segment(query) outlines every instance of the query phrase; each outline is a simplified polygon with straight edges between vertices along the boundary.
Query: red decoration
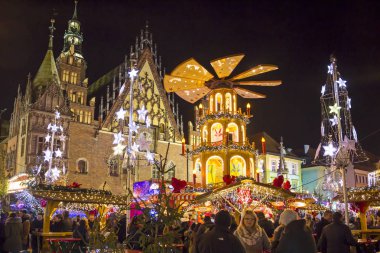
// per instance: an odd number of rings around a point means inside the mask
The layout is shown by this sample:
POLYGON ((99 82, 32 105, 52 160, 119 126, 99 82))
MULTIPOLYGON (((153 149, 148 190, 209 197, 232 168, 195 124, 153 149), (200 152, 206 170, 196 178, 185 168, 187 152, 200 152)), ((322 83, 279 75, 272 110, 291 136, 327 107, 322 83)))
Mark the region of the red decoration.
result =
POLYGON ((47 203, 48 202, 44 199, 41 199, 40 202, 41 207, 44 207, 42 208, 46 207, 47 203))
POLYGON ((180 193, 180 191, 186 187, 187 183, 185 180, 180 180, 176 178, 173 177, 171 183, 171 184, 173 187, 174 188, 173 193, 180 193))
POLYGON ((282 186, 282 188, 286 190, 290 190, 291 186, 290 182, 289 181, 288 179, 282 186))
POLYGON ((224 177, 223 175, 223 181, 227 184, 225 185, 229 185, 235 182, 236 178, 235 176, 225 175, 224 177))
POLYGON ((351 209, 355 212, 365 213, 368 207, 368 202, 364 201, 365 202, 356 202, 352 204, 351 205, 351 209))
POLYGON ((248 205, 251 204, 253 199, 252 198, 251 189, 247 188, 240 188, 237 190, 238 194, 238 198, 240 203, 248 205))
POLYGON ((70 188, 80 188, 81 185, 83 185, 76 182, 73 182, 72 184, 67 187, 70 188))

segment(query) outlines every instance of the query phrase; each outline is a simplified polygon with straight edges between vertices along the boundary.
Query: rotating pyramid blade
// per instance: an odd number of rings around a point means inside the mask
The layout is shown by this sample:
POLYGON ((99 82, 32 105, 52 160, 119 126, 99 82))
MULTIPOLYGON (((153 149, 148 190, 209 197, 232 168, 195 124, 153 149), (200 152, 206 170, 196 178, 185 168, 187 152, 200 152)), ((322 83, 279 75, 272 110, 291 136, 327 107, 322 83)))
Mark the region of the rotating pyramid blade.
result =
POLYGON ((239 87, 235 87, 234 89, 237 93, 239 95, 244 98, 254 99, 265 98, 266 96, 262 94, 258 93, 245 89, 239 87))
POLYGON ((185 90, 177 91, 176 94, 186 101, 190 103, 194 103, 198 101, 200 99, 205 96, 211 91, 209 88, 205 87, 200 87, 202 88, 198 88, 189 90, 185 90))
POLYGON ((194 79, 203 81, 207 81, 213 78, 214 76, 210 73, 200 64, 194 59, 190 58, 177 66, 171 73, 171 76, 188 78, 189 79, 194 79))
POLYGON ((257 75, 275 70, 279 69, 278 68, 277 66, 273 65, 268 65, 264 64, 266 65, 258 65, 252 68, 237 75, 231 78, 231 80, 238 80, 243 79, 257 75))
POLYGON ((219 78, 224 78, 229 76, 239 63, 245 55, 243 54, 239 54, 237 55, 233 55, 220 58, 211 61, 210 63, 215 71, 219 78))
POLYGON ((175 92, 184 90, 188 90, 205 87, 204 86, 205 82, 201 80, 189 79, 188 78, 165 75, 164 80, 164 87, 167 92, 175 92))
POLYGON ((271 81, 241 81, 235 82, 236 85, 240 85, 255 86, 278 86, 282 84, 282 81, 280 80, 275 80, 271 81))

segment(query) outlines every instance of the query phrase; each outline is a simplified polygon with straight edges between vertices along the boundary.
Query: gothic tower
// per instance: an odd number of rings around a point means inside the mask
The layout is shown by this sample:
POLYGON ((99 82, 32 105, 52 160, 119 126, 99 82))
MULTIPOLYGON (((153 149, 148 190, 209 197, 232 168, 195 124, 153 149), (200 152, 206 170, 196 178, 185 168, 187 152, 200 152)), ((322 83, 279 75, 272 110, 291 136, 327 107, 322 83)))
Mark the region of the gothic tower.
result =
POLYGON ((93 124, 94 109, 95 103, 94 99, 90 101, 90 106, 87 102, 88 84, 88 80, 86 77, 87 64, 83 56, 82 51, 83 35, 81 32, 81 24, 78 19, 77 10, 77 1, 75 1, 75 6, 72 18, 68 22, 68 27, 64 35, 64 46, 60 55, 57 59, 57 65, 62 89, 66 90, 70 103, 70 109, 72 113, 74 122, 75 121, 86 124, 93 124))

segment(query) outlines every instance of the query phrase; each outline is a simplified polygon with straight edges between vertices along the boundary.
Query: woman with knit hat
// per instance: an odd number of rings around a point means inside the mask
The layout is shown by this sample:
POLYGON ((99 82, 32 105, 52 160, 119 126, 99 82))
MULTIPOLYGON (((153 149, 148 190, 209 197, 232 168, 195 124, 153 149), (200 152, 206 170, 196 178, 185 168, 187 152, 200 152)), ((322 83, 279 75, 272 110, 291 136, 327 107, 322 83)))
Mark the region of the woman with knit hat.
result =
POLYGON ((288 209, 286 210, 285 210, 280 214, 279 221, 279 225, 275 230, 273 235, 272 248, 272 252, 274 252, 278 245, 282 234, 284 231, 286 226, 291 222, 295 220, 297 220, 298 214, 292 210, 288 209))
POLYGON ((251 210, 247 210, 243 212, 240 224, 234 234, 238 237, 244 248, 246 253, 261 253, 265 250, 270 250, 270 242, 266 233, 264 229, 261 228, 258 224, 258 219, 256 213, 251 210))

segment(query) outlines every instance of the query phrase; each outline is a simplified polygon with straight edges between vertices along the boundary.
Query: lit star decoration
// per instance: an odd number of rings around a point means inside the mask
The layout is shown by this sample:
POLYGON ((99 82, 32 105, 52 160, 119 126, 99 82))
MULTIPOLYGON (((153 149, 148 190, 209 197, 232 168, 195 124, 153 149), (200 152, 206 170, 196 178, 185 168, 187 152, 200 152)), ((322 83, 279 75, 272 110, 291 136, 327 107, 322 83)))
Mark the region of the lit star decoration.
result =
POLYGON ((60 157, 61 159, 62 155, 62 151, 58 148, 55 152, 55 156, 58 157, 60 157))
POLYGON ((135 142, 131 147, 131 150, 135 152, 139 152, 139 144, 138 146, 135 142))
POLYGON ((122 106, 118 112, 116 112, 117 120, 124 120, 125 115, 126 111, 127 110, 123 110, 122 106))
POLYGON ((130 132, 132 133, 135 132, 136 134, 139 127, 135 122, 132 122, 132 123, 128 125, 130 129, 130 132))
POLYGON ((338 87, 346 87, 346 81, 340 78, 339 79, 339 80, 335 82, 340 86, 338 87))
POLYGON ((337 104, 336 102, 333 106, 329 106, 330 110, 330 113, 336 113, 334 114, 339 115, 339 110, 340 112, 341 107, 337 105, 337 104))
POLYGON ((57 125, 56 124, 52 124, 54 125, 51 125, 51 131, 53 132, 57 132, 58 128, 59 129, 57 125))
POLYGON ((128 72, 129 77, 132 79, 133 79, 137 76, 138 70, 134 69, 132 69, 132 70, 128 72))
POLYGON ((125 140, 122 135, 122 134, 121 130, 119 133, 115 134, 113 134, 114 138, 113 144, 118 144, 124 141, 125 140))
POLYGON ((333 74, 333 68, 332 64, 330 65, 328 65, 328 74, 333 74))
POLYGON ((333 143, 329 143, 329 145, 327 146, 323 146, 324 150, 324 156, 328 156, 332 157, 334 156, 336 151, 337 151, 337 147, 336 149, 332 144, 333 143))
POLYGON ((124 150, 126 146, 119 143, 120 144, 117 144, 114 148, 113 146, 114 154, 115 155, 119 155, 123 154, 123 150, 124 150))
POLYGON ((146 110, 144 104, 140 110, 137 110, 138 114, 139 115, 138 120, 140 120, 144 121, 147 113, 148 113, 148 110, 146 110))
POLYGON ((347 108, 350 109, 351 109, 351 98, 347 97, 347 108))
POLYGON ((338 118, 334 115, 335 116, 331 119, 329 119, 331 123, 331 126, 334 126, 338 124, 338 118))
POLYGON ((52 151, 51 153, 50 149, 47 148, 45 151, 42 152, 45 154, 44 159, 44 161, 49 161, 50 160, 52 156, 52 151))
POLYGON ((322 97, 325 93, 326 89, 326 85, 323 85, 321 91, 321 92, 322 97))
POLYGON ((45 135, 45 143, 48 142, 50 142, 51 136, 49 133, 46 137, 45 135))
POLYGON ((60 174, 60 170, 55 166, 51 171, 51 177, 53 181, 55 181, 59 178, 60 174))
POLYGON ((346 148, 347 150, 351 150, 355 151, 356 150, 355 145, 355 140, 351 140, 346 136, 345 136, 343 141, 342 143, 342 147, 346 148))
POLYGON ((149 147, 151 143, 151 141, 147 139, 144 135, 141 135, 138 140, 139 146, 142 151, 148 151, 150 148, 149 147))
POLYGON ((59 138, 59 139, 61 142, 65 142, 66 138, 66 136, 62 134, 59 138))
POLYGON ((145 124, 146 122, 146 127, 149 128, 150 128, 151 124, 151 120, 150 120, 149 116, 147 116, 146 120, 145 124))
POLYGON ((154 161, 154 154, 148 151, 147 150, 146 157, 146 158, 149 164, 153 163, 154 161))
POLYGON ((55 113, 55 118, 58 119, 60 118, 60 113, 61 112, 57 111, 55 113))

